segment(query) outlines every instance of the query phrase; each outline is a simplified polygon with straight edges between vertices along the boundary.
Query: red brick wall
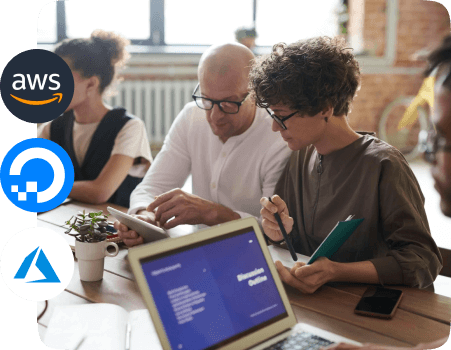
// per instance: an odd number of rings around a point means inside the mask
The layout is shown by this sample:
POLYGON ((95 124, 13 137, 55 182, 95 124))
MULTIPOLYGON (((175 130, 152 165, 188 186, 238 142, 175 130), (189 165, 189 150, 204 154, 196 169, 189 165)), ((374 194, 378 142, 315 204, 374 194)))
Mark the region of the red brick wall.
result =
MULTIPOLYGON (((386 17, 386 0, 364 0, 364 29, 363 33, 364 39, 364 47, 365 51, 372 55, 379 57, 384 56, 385 48, 385 39, 386 17)), ((362 0, 358 2, 363 2, 362 0)))
POLYGON ((442 37, 450 32, 450 17, 445 7, 441 4, 433 1, 415 0, 399 0, 399 17, 398 21, 397 50, 396 66, 409 66, 418 65, 411 61, 411 56, 419 50, 435 48, 440 42, 442 37))
MULTIPOLYGON (((424 67, 424 62, 411 60, 414 53, 422 49, 430 49, 435 47, 444 35, 450 31, 450 17, 443 5, 432 1, 414 0, 399 0, 399 11, 397 37, 396 56, 394 67, 424 67)), ((386 106, 397 97, 405 95, 416 95, 421 85, 422 79, 421 73, 413 74, 362 74, 361 90, 357 93, 352 110, 349 116, 351 125, 358 130, 377 131, 381 115, 386 106)), ((385 53, 385 28, 386 10, 385 3, 392 0, 351 0, 355 8, 364 1, 364 46, 369 52, 373 51, 376 56, 383 57, 385 53)))
POLYGON ((361 131, 378 131, 378 124, 382 113, 386 106, 398 96, 407 95, 416 95, 422 83, 422 76, 381 74, 366 74, 362 75, 361 88, 357 93, 349 118, 351 126, 356 130, 361 131))

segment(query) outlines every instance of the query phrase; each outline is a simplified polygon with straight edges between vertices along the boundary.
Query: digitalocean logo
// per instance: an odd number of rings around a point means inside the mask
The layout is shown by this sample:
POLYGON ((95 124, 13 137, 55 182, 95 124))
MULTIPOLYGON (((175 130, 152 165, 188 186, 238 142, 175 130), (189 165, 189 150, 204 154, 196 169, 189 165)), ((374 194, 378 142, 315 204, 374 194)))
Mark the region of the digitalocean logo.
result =
POLYGON ((17 185, 11 186, 11 191, 18 193, 18 201, 26 201, 26 196, 27 192, 36 192, 37 194, 37 203, 41 203, 49 201, 55 197, 60 192, 63 187, 65 178, 65 173, 63 164, 56 154, 44 148, 31 148, 33 149, 28 149, 19 154, 14 160, 10 169, 10 175, 20 175, 22 168, 29 160, 36 159, 42 159, 48 162, 54 170, 55 175, 52 184, 45 190, 37 193, 37 182, 26 182, 26 192, 19 192, 17 185))
POLYGON ((51 141, 43 139, 29 139, 18 144, 9 151, 4 160, 1 167, 0 177, 3 190, 11 202, 22 209, 32 212, 41 212, 51 210, 63 202, 69 194, 72 188, 74 180, 74 172, 72 162, 66 152, 58 145, 51 141))

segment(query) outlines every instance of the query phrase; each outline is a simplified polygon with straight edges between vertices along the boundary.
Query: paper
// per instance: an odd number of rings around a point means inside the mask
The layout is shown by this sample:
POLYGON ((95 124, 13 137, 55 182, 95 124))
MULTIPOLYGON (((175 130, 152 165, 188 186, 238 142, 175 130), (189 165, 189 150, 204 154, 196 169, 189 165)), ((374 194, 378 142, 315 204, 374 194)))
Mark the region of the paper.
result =
POLYGON ((151 320, 150 315, 147 309, 142 309, 130 312, 129 317, 129 321, 131 325, 131 333, 130 350, 142 350, 147 349, 158 350, 162 349, 159 339, 153 324, 151 320))
POLYGON ((128 316, 127 312, 122 308, 116 305, 98 303, 100 304, 56 306, 48 327, 45 337, 44 342, 48 347, 59 349, 73 349, 80 341, 80 337, 85 339, 78 350, 124 350, 125 346, 125 332, 128 316))
MULTIPOLYGON (((271 255, 273 261, 279 260, 284 266, 290 268, 290 269, 294 266, 295 262, 293 260, 289 251, 283 248, 276 246, 270 245, 272 246, 268 246, 268 249, 271 255)), ((309 261, 310 257, 300 254, 296 253, 299 262, 303 262, 307 263, 309 261)))
POLYGON ((83 340, 78 350, 125 350, 126 329, 128 321, 131 325, 130 350, 163 350, 147 309, 136 310, 129 313, 121 307, 113 304, 99 303, 97 304, 56 306, 55 310, 49 323, 45 338, 43 343, 49 347, 60 349, 72 349, 83 340))

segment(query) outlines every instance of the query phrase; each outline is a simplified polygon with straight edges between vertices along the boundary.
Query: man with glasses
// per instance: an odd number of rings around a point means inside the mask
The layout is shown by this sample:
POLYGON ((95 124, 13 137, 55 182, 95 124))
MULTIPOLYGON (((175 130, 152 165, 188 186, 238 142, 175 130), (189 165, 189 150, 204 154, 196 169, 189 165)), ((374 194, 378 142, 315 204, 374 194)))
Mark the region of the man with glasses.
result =
MULTIPOLYGON (((210 47, 202 56, 198 68, 199 83, 192 94, 194 101, 186 105, 177 117, 172 125, 161 150, 141 183, 131 195, 129 214, 137 214, 142 219, 152 223, 158 222, 161 226, 167 229, 183 224, 196 224, 213 225, 249 216, 259 217, 260 206, 259 201, 262 196, 272 195, 277 181, 290 154, 290 150, 280 138, 270 130, 271 120, 264 109, 258 108, 250 97, 248 90, 248 75, 254 55, 247 47, 237 43, 210 47), (192 173, 193 194, 186 193, 180 189, 192 173)), ((117 221, 115 225, 126 245, 131 246, 142 243, 142 238, 117 221)))
POLYGON ((250 73, 251 91, 259 106, 266 107, 274 120, 272 127, 290 147, 294 151, 277 185, 271 202, 266 198, 262 198, 262 226, 266 235, 275 242, 283 238, 273 214, 278 212, 297 252, 310 257, 336 224, 351 215, 365 219, 351 236, 330 259, 322 257, 309 266, 298 262, 290 271, 277 262, 278 271, 284 281, 303 292, 312 293, 325 283, 332 281, 380 284, 401 284, 422 288, 431 285, 442 267, 442 258, 430 233, 424 206, 424 198, 415 176, 400 152, 371 134, 355 132, 349 124, 347 115, 360 82, 359 66, 354 56, 339 39, 319 37, 286 45, 274 45, 272 53, 257 60, 250 73))
MULTIPOLYGON (((424 74, 427 76, 435 76, 434 99, 434 105, 432 113, 432 122, 430 132, 422 136, 424 159, 432 164, 431 172, 435 182, 435 186, 441 197, 441 210, 446 216, 451 217, 451 35, 447 35, 440 46, 428 57, 429 67, 424 74)), ((364 344, 362 347, 341 343, 327 348, 329 350, 407 350, 406 348, 390 347, 382 345, 370 344, 364 344)), ((430 343, 417 345, 412 350, 434 349, 440 347, 448 341, 448 337, 430 343)), ((447 231, 451 233, 451 226, 447 231)))

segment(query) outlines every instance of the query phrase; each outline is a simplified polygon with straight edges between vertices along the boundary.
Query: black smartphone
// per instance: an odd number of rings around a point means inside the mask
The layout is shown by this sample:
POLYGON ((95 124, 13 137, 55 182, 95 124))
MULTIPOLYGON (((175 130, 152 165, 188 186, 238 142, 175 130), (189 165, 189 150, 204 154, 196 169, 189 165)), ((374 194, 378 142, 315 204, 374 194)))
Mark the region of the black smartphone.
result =
POLYGON ((357 315, 358 314, 369 316, 384 318, 392 318, 398 306, 400 301, 403 294, 401 290, 391 289, 381 287, 371 286, 366 290, 361 299, 357 305, 354 311, 357 315))

